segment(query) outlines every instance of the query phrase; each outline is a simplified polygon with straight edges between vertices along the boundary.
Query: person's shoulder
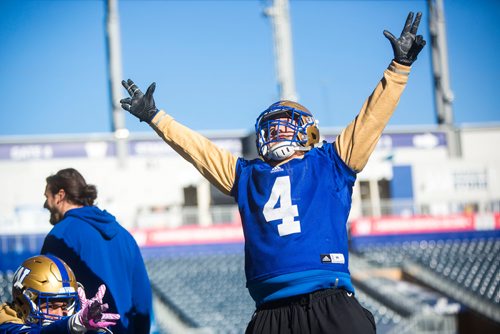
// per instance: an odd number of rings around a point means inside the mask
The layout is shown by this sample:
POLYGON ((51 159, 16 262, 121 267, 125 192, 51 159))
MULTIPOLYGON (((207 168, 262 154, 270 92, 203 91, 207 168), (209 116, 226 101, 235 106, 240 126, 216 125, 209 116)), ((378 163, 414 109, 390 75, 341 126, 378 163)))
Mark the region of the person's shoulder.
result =
POLYGON ((73 235, 78 235, 85 231, 92 229, 86 220, 83 214, 83 208, 75 208, 68 211, 64 217, 58 223, 54 225, 49 234, 56 235, 66 235, 64 236, 73 235))
POLYGON ((266 164, 266 163, 263 159, 259 157, 250 159, 246 159, 242 157, 240 157, 239 159, 238 157, 238 162, 240 165, 247 166, 253 165, 266 164))
POLYGON ((133 234, 126 228, 117 221, 115 221, 115 226, 117 230, 118 233, 117 234, 122 240, 126 240, 136 245, 137 245, 137 242, 133 234))
POLYGON ((319 144, 313 149, 306 154, 310 154, 312 156, 324 157, 330 163, 349 173, 350 174, 355 173, 342 159, 338 153, 335 147, 335 143, 331 143, 324 141, 319 144))
POLYGON ((332 157, 332 156, 335 152, 334 144, 326 141, 322 141, 315 145, 311 150, 306 153, 306 156, 317 155, 326 155, 330 157, 332 157))
POLYGON ((70 226, 70 221, 71 219, 64 218, 55 224, 49 232, 48 234, 51 235, 58 235, 63 234, 67 231, 69 226, 70 226))
POLYGON ((265 167, 270 165, 262 159, 260 158, 256 158, 249 160, 241 157, 239 158, 238 159, 236 169, 237 169, 237 173, 239 173, 246 169, 251 168, 260 168, 265 167))
POLYGON ((66 212, 64 216, 59 223, 54 226, 65 226, 72 223, 77 222, 83 221, 86 212, 87 206, 85 206, 81 207, 73 208, 67 211, 66 212))

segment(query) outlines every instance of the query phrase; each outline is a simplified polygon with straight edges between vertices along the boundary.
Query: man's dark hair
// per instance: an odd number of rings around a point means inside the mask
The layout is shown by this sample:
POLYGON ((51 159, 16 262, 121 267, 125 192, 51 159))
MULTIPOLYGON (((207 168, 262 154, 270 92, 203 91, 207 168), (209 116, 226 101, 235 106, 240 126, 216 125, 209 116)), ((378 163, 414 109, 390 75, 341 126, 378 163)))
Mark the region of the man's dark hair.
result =
POLYGON ((95 186, 87 184, 84 178, 78 171, 73 168, 59 170, 57 173, 46 178, 47 186, 48 190, 53 194, 55 194, 61 189, 65 190, 67 200, 73 204, 88 206, 92 206, 97 196, 97 190, 95 186))

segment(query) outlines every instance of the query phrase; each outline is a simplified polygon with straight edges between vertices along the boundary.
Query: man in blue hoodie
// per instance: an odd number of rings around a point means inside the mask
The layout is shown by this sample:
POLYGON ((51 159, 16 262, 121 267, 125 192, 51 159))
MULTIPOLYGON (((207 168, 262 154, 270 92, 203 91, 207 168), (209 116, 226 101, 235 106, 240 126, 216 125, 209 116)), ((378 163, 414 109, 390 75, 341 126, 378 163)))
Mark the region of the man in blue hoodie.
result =
POLYGON ((113 328, 113 333, 149 333, 152 314, 152 294, 148 276, 140 250, 132 235, 117 222, 114 216, 94 205, 94 201, 97 197, 97 188, 93 185, 89 185, 78 171, 72 168, 59 170, 55 175, 47 176, 44 207, 50 211, 50 223, 54 226, 45 239, 41 253, 54 255, 62 259, 73 269, 78 281, 82 283, 87 291, 97 291, 101 284, 105 284, 109 290, 103 301, 109 304, 109 312, 120 314, 120 320, 113 328))

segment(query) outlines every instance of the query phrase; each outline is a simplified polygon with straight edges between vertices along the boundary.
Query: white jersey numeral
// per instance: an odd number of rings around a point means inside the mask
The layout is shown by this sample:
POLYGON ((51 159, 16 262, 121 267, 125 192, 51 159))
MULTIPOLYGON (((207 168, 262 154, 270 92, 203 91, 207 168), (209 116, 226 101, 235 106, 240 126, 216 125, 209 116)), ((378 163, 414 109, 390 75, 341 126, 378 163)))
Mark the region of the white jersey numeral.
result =
POLYGON ((297 205, 292 205, 291 196, 291 184, 289 176, 281 176, 276 179, 271 192, 269 199, 265 205, 263 210, 263 214, 267 222, 278 220, 282 220, 282 223, 277 225, 279 235, 284 236, 295 233, 300 233, 301 231, 300 221, 295 221, 294 219, 299 216, 297 205), (278 208, 276 206, 280 200, 278 208))

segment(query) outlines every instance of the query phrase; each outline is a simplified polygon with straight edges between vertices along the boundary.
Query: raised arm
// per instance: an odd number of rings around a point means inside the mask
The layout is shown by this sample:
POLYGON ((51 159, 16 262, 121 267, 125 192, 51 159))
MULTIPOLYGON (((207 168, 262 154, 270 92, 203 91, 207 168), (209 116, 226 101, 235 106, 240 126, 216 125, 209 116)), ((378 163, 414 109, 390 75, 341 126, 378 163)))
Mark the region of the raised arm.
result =
POLYGON ((413 20, 414 14, 410 11, 400 37, 397 39, 385 29, 384 34, 389 40, 392 46, 394 54, 394 59, 384 73, 383 77, 373 92, 364 103, 358 115, 341 133, 335 141, 335 147, 341 158, 350 168, 358 172, 364 168, 382 133, 398 104, 399 100, 408 80, 411 65, 417 59, 417 55, 425 45, 425 41, 421 35, 416 35, 421 18, 420 11, 413 20))
POLYGON ((220 148, 203 136, 175 121, 171 116, 156 108, 153 96, 156 84, 152 83, 144 95, 140 90, 131 79, 121 82, 131 97, 120 100, 122 108, 128 111, 142 121, 147 122, 163 139, 168 144, 180 155, 189 162, 211 183, 224 193, 229 195, 234 183, 236 173, 235 170, 237 158, 229 152, 220 148))

